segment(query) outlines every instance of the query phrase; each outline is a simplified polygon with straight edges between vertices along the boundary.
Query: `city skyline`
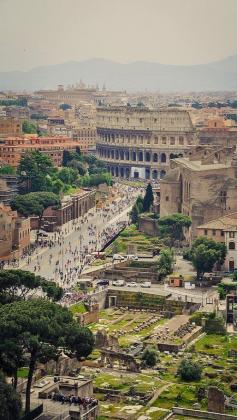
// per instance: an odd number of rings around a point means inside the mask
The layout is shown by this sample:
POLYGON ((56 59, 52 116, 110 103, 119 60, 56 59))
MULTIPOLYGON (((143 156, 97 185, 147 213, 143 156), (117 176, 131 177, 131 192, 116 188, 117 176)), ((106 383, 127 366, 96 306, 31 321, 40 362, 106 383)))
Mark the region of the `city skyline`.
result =
POLYGON ((128 63, 136 61, 144 61, 163 64, 186 65, 203 64, 223 59, 236 54, 237 50, 233 41, 237 33, 235 18, 237 10, 237 2, 233 0, 190 0, 169 1, 157 0, 131 0, 127 1, 89 0, 43 0, 39 3, 26 0, 19 2, 15 0, 0 0, 0 34, 2 41, 0 45, 0 52, 2 59, 0 65, 0 71, 27 70, 37 67, 71 61, 81 61, 93 58, 102 58, 122 63, 128 63))

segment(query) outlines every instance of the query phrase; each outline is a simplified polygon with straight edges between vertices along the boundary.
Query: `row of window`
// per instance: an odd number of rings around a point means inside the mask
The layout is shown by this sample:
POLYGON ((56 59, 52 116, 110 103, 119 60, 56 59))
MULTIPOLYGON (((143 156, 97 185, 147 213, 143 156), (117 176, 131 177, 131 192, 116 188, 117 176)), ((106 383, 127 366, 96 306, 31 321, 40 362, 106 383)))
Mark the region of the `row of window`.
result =
POLYGON ((178 154, 171 153, 170 155, 165 153, 161 153, 159 156, 158 153, 142 152, 143 151, 137 152, 139 153, 132 151, 133 152, 125 151, 114 150, 98 149, 100 157, 111 158, 111 159, 122 160, 126 160, 152 162, 157 162, 159 161, 163 163, 166 163, 168 158, 171 159, 184 156, 182 154, 176 155, 178 154))
MULTIPOLYGON (((184 145, 185 141, 184 137, 180 136, 179 138, 162 136, 160 139, 158 136, 152 137, 145 135, 144 136, 140 135, 139 136, 135 135, 129 135, 127 136, 123 135, 119 135, 109 134, 107 135, 100 135, 100 138, 102 142, 109 143, 114 143, 116 140, 116 143, 130 143, 130 142, 134 144, 158 144, 167 145, 165 144, 174 145, 184 145)), ((193 139, 189 138, 188 140, 187 138, 187 144, 192 144, 193 139)))

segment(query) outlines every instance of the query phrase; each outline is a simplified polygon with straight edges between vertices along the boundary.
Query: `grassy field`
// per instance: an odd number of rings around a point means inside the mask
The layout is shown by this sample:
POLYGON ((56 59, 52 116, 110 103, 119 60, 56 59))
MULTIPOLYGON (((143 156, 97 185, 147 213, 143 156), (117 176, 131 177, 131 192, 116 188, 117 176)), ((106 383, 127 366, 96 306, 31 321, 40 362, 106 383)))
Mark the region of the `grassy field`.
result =
POLYGON ((78 303, 71 305, 69 308, 71 312, 75 315, 75 314, 79 313, 83 314, 83 313, 87 312, 87 310, 84 304, 85 303, 78 303))
POLYGON ((127 249, 128 245, 133 244, 137 244, 137 253, 150 253, 158 249, 162 249, 162 242, 158 238, 149 236, 144 234, 137 229, 135 225, 132 225, 125 229, 124 229, 114 242, 108 247, 106 251, 107 255, 110 255, 116 253, 127 253, 127 249))

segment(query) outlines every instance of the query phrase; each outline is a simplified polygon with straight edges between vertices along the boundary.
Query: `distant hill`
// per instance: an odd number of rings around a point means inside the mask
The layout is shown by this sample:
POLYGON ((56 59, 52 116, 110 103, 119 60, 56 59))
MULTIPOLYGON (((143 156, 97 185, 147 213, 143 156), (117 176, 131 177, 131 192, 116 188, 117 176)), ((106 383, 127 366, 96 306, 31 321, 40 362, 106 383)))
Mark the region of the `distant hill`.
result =
POLYGON ((76 83, 81 79, 87 84, 94 85, 98 83, 100 87, 105 83, 107 88, 115 90, 142 91, 148 90, 149 91, 172 92, 177 91, 202 91, 237 90, 237 55, 223 60, 201 65, 167 65, 140 61, 127 64, 123 64, 103 59, 92 59, 80 62, 72 61, 61 64, 37 67, 27 72, 18 71, 4 72, 0 72, 0 90, 5 90, 9 89, 16 90, 30 90, 54 88, 59 84, 67 85, 76 83))

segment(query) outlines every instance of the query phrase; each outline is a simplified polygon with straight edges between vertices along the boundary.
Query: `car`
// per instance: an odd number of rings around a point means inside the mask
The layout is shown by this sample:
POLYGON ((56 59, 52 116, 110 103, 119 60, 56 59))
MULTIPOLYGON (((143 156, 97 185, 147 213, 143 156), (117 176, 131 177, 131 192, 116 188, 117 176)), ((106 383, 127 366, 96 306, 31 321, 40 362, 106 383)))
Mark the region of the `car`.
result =
POLYGON ((119 254, 114 254, 113 256, 113 260, 124 260, 125 259, 124 256, 123 256, 119 254))
POLYGON ((104 279, 100 279, 102 280, 97 281, 96 285, 99 286, 104 286, 109 285, 109 280, 104 279))
POLYGON ((127 256, 126 254, 126 258, 129 260, 138 260, 138 257, 137 256, 132 254, 128 254, 127 256))
POLYGON ((129 282, 131 283, 127 283, 126 286, 129 287, 137 287, 137 283, 133 282, 129 282))
POLYGON ((113 287, 114 286, 118 286, 119 287, 124 286, 125 283, 124 280, 116 280, 112 282, 113 287))
POLYGON ((150 288, 151 286, 151 282, 150 281, 146 281, 142 283, 141 282, 141 287, 146 288, 150 288))

